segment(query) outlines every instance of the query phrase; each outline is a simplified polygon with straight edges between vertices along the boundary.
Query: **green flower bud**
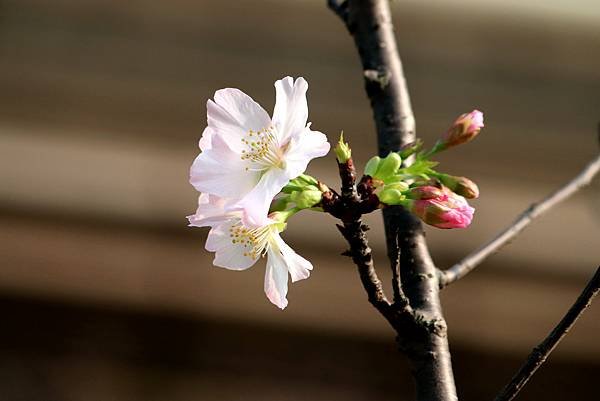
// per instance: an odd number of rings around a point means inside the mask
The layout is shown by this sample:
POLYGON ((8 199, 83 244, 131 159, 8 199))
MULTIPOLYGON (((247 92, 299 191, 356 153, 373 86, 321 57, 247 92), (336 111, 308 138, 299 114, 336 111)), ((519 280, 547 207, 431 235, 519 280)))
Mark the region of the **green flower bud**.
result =
POLYGON ((351 157, 351 150, 348 144, 349 143, 344 142, 343 133, 343 131, 340 135, 340 138, 337 145, 334 149, 335 154, 337 159, 340 164, 343 164, 347 162, 351 157))
POLYGON ((287 185, 282 189, 282 193, 291 194, 292 192, 301 191, 308 189, 317 189, 319 183, 314 177, 304 174, 303 174, 289 181, 287 185))
POLYGON ((315 189, 307 190, 300 192, 295 192, 291 194, 290 199, 295 202, 297 207, 301 209, 311 208, 312 207, 320 202, 322 198, 322 192, 315 189))
POLYGON ((397 205, 401 203, 405 198, 405 197, 400 190, 393 188, 383 188, 385 189, 378 194, 379 201, 383 203, 389 205, 397 205))
POLYGON ((437 177, 441 182, 451 190, 457 194, 462 196, 468 199, 473 199, 479 197, 479 191, 478 187, 474 182, 469 179, 465 177, 461 177, 453 176, 446 174, 438 174, 437 177))
POLYGON ((390 152, 381 162, 377 171, 376 176, 378 178, 384 179, 388 177, 392 176, 397 172, 401 165, 402 160, 399 154, 395 152, 390 152))
POLYGON ((364 170, 364 174, 373 177, 375 177, 378 168, 381 161, 381 158, 378 156, 374 156, 369 160, 365 166, 364 170))

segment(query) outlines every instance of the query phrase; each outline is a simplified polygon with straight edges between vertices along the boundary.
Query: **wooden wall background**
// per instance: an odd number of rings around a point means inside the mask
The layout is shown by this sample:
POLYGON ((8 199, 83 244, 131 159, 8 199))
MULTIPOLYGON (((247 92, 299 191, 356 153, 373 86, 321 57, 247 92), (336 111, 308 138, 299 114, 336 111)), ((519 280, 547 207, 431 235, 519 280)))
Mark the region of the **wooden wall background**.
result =
MULTIPOLYGON (((0 288, 3 323, 0 333, 0 398, 8 400, 390 400, 412 391, 404 361, 394 353, 392 333, 368 306, 352 266, 338 255, 345 246, 332 225, 322 225, 319 215, 298 216, 285 234, 291 245, 316 265, 312 278, 291 287, 289 308, 282 313, 271 306, 262 293, 263 267, 238 274, 211 267, 211 257, 203 249, 204 231, 185 228, 184 216, 195 209, 196 195, 186 180, 205 121, 205 101, 220 87, 240 87, 270 110, 274 100, 272 82, 285 75, 303 75, 309 82, 310 121, 334 141, 342 128, 361 164, 375 151, 373 128, 351 39, 321 1, 196 1, 2 0, 0 4, 0 288)), ((600 115, 600 29, 588 19, 528 14, 516 8, 463 7, 441 2, 395 2, 393 6, 420 135, 431 145, 457 114, 477 107, 486 113, 486 129, 477 141, 440 158, 449 171, 476 179, 482 190, 473 227, 464 231, 428 231, 436 262, 447 267, 506 225, 517 213, 573 175, 598 151, 595 131, 600 115)), ((598 182, 535 224, 516 241, 466 279, 443 293, 448 320, 462 400, 490 399, 532 347, 562 315, 600 259, 600 186, 598 182)), ((600 372, 600 306, 594 305, 521 399, 583 400, 600 372)), ((332 156, 311 164, 311 172, 335 186, 332 156)), ((370 218, 375 249, 385 267, 380 216, 370 218)))

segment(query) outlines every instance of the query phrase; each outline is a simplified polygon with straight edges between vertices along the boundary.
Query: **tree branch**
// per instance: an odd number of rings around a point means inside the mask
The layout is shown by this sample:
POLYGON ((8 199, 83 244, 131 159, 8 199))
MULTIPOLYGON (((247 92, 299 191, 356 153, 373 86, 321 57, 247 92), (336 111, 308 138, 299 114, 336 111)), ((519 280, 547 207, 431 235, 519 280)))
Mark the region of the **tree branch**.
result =
MULTIPOLYGON (((394 307, 398 310, 402 310, 409 306, 409 301, 403 290, 400 277, 400 251, 398 243, 398 235, 399 229, 393 220, 386 225, 386 231, 385 235, 387 243, 388 257, 392 274, 392 286, 394 299, 393 300, 394 307)), ((357 192, 360 197, 362 203, 368 206, 361 208, 362 213, 368 212, 376 203, 379 207, 379 200, 374 193, 373 180, 371 176, 363 176, 360 181, 357 188, 357 192)))
POLYGON ((338 171, 340 176, 341 182, 341 186, 342 200, 348 203, 356 203, 360 201, 357 188, 356 181, 356 172, 353 160, 354 159, 350 158, 344 163, 338 163, 338 171))
POLYGON ((591 304, 594 298, 598 293, 600 289, 600 266, 595 273, 575 302, 558 324, 544 340, 537 346, 533 350, 526 361, 514 376, 510 382, 495 399, 495 401, 511 401, 521 390, 537 370, 546 360, 549 355, 566 335, 580 316, 591 304))
POLYGON ((352 221, 345 221, 343 225, 336 225, 350 246, 349 257, 350 255, 358 269, 359 277, 364 288, 367 293, 369 302, 393 325, 392 311, 391 306, 384 292, 382 284, 375 270, 371 252, 365 232, 367 230, 367 226, 363 224, 360 219, 352 221))
POLYGON ((521 232, 536 218, 540 216, 590 183, 594 177, 600 170, 600 156, 598 156, 584 168, 582 172, 565 185, 541 201, 533 204, 527 209, 508 227, 486 244, 481 247, 447 270, 439 272, 440 278, 439 283, 441 288, 458 280, 466 275, 491 255, 496 252, 517 236, 521 232))
MULTIPOLYGON (((393 270, 399 253, 401 274, 396 275, 397 279, 402 278, 395 291, 398 296, 402 287, 413 311, 413 324, 398 324, 394 326, 398 334, 398 342, 401 349, 410 359, 416 384, 418 401, 453 401, 457 399, 444 320, 439 300, 437 275, 427 247, 421 223, 411 214, 399 207, 384 208, 384 222, 388 248, 393 270)), ((379 156, 385 156, 391 151, 396 151, 415 140, 415 123, 405 78, 395 39, 388 0, 348 0, 342 3, 329 0, 330 8, 332 3, 343 6, 343 13, 336 7, 332 7, 345 24, 354 39, 362 64, 366 91, 370 100, 377 131, 379 156)), ((407 314, 400 314, 397 321, 401 321, 407 314)))
POLYGON ((341 181, 341 197, 331 190, 323 194, 321 205, 324 211, 340 219, 344 225, 336 225, 349 244, 350 248, 344 255, 351 256, 358 270, 362 285, 367 293, 369 302, 393 325, 392 309, 391 305, 384 292, 382 284, 375 270, 371 252, 366 235, 368 228, 361 220, 361 215, 365 212, 370 212, 379 204, 378 199, 375 203, 370 197, 370 191, 367 186, 363 185, 360 197, 356 183, 356 174, 353 159, 349 158, 346 162, 337 164, 341 181))

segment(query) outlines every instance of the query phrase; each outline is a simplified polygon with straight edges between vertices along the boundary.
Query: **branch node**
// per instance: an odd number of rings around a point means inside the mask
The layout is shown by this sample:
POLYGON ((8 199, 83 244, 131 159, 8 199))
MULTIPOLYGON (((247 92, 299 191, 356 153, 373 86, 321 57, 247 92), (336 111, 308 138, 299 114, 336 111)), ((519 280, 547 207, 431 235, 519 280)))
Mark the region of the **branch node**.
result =
POLYGON ((390 81, 392 76, 390 72, 386 69, 381 69, 377 70, 371 69, 364 70, 363 74, 367 81, 374 83, 379 84, 380 89, 384 89, 388 85, 390 81))

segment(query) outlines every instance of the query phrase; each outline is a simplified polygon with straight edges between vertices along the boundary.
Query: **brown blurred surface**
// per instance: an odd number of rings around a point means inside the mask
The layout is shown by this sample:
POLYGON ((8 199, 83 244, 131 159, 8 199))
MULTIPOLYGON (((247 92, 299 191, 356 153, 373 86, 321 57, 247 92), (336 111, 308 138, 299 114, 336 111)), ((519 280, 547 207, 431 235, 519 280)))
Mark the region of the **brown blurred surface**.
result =
MULTIPOLYGON (((334 16, 318 1, 287 2, 147 1, 3 0, 0 4, 0 281, 4 322, 0 388, 3 400, 200 400, 410 399, 411 389, 403 359, 394 353, 392 333, 369 306, 351 264, 338 254, 345 248, 330 219, 308 214, 295 217, 285 235, 292 246, 316 265, 311 279, 290 286, 290 307, 283 313, 270 305, 262 292, 263 266, 239 274, 211 267, 211 255, 203 250, 204 231, 185 228, 184 216, 195 210, 196 194, 187 182, 188 167, 197 153, 196 143, 205 124, 205 102, 217 88, 240 87, 271 111, 274 99, 273 81, 285 75, 304 75, 309 82, 310 121, 333 141, 342 128, 360 166, 376 150, 368 102, 363 92, 360 67, 349 37, 334 16)), ((448 266, 506 225, 516 214, 575 174, 597 150, 595 128, 600 116, 600 28, 569 17, 550 19, 505 7, 503 12, 483 6, 466 8, 397 1, 394 5, 397 30, 421 137, 430 145, 457 114, 477 107, 486 113, 486 128, 476 142, 441 157, 444 170, 476 179, 482 192, 473 226, 465 231, 428 231, 438 266, 448 266)), ((595 184, 533 225, 520 238, 466 279, 443 292, 461 400, 490 399, 536 342, 540 340, 565 311, 600 260, 600 183, 595 184)), ((600 372, 599 307, 594 304, 521 399, 583 400, 600 372)), ((311 163, 310 172, 336 187, 332 156, 311 163)), ((378 265, 385 266, 380 216, 369 216, 378 265)))
MULTIPOLYGON (((412 396, 409 368, 399 362, 393 342, 345 334, 329 335, 315 327, 291 331, 278 324, 260 325, 211 319, 188 318, 179 315, 142 312, 125 308, 101 308, 89 305, 75 306, 62 302, 41 302, 31 299, 2 297, 0 301, 0 312, 12 316, 10 324, 0 332, 0 385, 4 400, 45 401, 83 400, 90 401, 122 400, 173 401, 206 400, 252 401, 257 400, 410 400, 412 396)), ((452 346, 457 382, 461 390, 461 399, 470 400, 490 399, 521 362, 521 358, 460 346, 452 346)), ((573 363, 553 357, 520 396, 521 401, 546 399, 552 393, 552 400, 582 400, 595 390, 598 364, 587 362, 573 363)))

